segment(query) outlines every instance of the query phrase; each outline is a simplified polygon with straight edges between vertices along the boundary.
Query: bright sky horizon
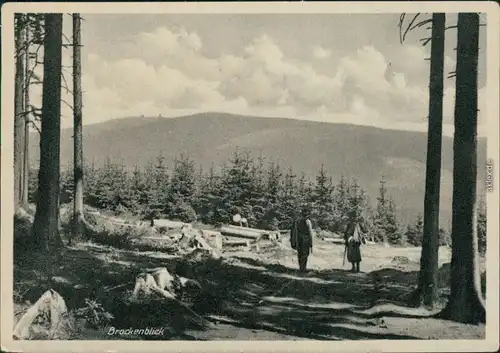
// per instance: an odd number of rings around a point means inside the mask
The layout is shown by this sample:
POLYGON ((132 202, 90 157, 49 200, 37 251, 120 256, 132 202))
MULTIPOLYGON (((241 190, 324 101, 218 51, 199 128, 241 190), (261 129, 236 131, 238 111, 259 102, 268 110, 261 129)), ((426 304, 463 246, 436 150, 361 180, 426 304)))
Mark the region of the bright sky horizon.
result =
MULTIPOLYGON (((194 113, 215 111, 255 116, 291 118, 337 123, 348 123, 394 129, 427 131, 429 63, 425 58, 429 56, 430 44, 423 48, 420 39, 431 35, 424 27, 409 34, 403 44, 399 43, 398 14, 156 14, 82 14, 82 55, 84 123, 91 124, 129 116, 150 116, 177 117, 194 113)), ((485 135, 485 123, 481 112, 485 110, 485 30, 482 26, 480 38, 479 79, 479 135, 485 135)), ((454 78, 445 79, 444 118, 444 135, 453 134, 454 78)), ((445 76, 455 69, 456 28, 446 31, 445 76)), ((72 126, 71 111, 63 104, 63 128, 72 126)), ((70 39, 72 29, 70 16, 64 15, 64 33, 70 39)), ((71 47, 63 52, 63 65, 71 65, 71 47)), ((456 14, 447 14, 447 26, 456 25, 456 14)), ((71 68, 65 74, 69 83, 71 68)), ((71 103, 71 96, 64 94, 66 100, 71 103)), ((422 19, 431 16, 422 14, 422 19)))

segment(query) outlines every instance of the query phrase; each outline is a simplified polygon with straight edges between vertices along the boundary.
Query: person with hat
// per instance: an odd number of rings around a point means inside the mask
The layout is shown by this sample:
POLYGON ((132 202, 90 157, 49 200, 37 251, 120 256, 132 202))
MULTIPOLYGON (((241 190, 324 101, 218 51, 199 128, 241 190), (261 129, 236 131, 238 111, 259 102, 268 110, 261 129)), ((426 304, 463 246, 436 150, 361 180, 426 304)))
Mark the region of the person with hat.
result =
POLYGON ((291 238, 291 245, 297 252, 299 267, 299 271, 303 273, 307 272, 307 263, 309 255, 312 253, 313 241, 313 232, 312 223, 309 217, 309 213, 307 208, 303 207, 300 217, 296 218, 292 223, 291 238))
POLYGON ((362 261, 360 249, 361 243, 366 244, 362 228, 360 224, 359 219, 356 215, 354 211, 349 214, 349 222, 347 225, 344 235, 347 256, 347 260, 352 264, 351 272, 360 272, 360 262, 362 261))

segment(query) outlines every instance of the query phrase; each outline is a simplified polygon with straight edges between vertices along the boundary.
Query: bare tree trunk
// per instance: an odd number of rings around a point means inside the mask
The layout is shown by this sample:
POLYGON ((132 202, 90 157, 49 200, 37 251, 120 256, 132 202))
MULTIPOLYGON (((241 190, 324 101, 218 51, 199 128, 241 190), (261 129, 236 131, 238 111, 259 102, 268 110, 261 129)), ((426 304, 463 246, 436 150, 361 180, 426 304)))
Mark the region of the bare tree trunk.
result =
POLYGON ((24 108, 25 112, 24 133, 24 156, 23 177, 23 181, 21 195, 21 207, 27 208, 28 204, 29 184, 29 153, 30 113, 29 114, 30 106, 29 88, 30 80, 30 62, 29 53, 30 33, 29 28, 26 28, 25 38, 26 42, 25 57, 25 72, 24 95, 24 108))
POLYGON ((429 100, 428 132, 426 178, 424 208, 424 223, 423 228, 422 251, 420 262, 419 282, 417 291, 418 295, 418 303, 433 307, 437 297, 437 284, 439 244, 439 217, 440 195, 442 139, 444 60, 445 24, 445 13, 434 13, 432 17, 431 58, 430 67, 429 100))
POLYGON ((53 248, 57 248, 62 245, 58 227, 59 223, 60 166, 60 124, 61 102, 61 82, 62 42, 62 14, 45 14, 45 21, 43 94, 42 98, 42 116, 40 142, 40 159, 37 207, 33 227, 33 232, 38 249, 52 253, 53 248))
POLYGON ((76 13, 73 16, 73 82, 74 86, 73 90, 74 104, 74 198, 74 214, 73 218, 74 222, 74 235, 77 239, 82 236, 84 231, 83 195, 83 148, 82 115, 82 100, 81 77, 81 21, 80 14, 76 13))
POLYGON ((455 120, 454 147, 452 236, 451 283, 450 297, 446 308, 441 312, 441 316, 460 322, 469 323, 485 322, 485 310, 484 301, 481 295, 476 220, 477 156, 477 102, 478 98, 477 81, 479 23, 479 15, 475 13, 459 13, 458 20, 455 120))
POLYGON ((24 99, 23 89, 24 85, 24 75, 25 71, 24 66, 25 62, 24 55, 24 34, 26 29, 25 22, 25 16, 22 14, 15 14, 16 23, 15 50, 16 60, 15 83, 15 93, 14 112, 15 116, 14 121, 14 203, 15 211, 17 211, 21 203, 21 194, 23 182, 23 171, 24 161, 23 157, 24 141, 24 128, 25 122, 23 101, 24 99))

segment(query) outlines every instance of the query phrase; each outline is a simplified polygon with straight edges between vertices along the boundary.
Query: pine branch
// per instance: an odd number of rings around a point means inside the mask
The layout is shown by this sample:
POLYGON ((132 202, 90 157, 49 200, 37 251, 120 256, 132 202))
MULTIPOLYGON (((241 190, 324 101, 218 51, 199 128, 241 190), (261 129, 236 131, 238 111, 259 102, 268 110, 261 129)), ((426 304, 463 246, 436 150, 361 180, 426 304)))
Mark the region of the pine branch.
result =
POLYGON ((410 29, 413 25, 417 19, 420 15, 420 13, 417 13, 410 22, 403 34, 402 37, 402 39, 403 43, 405 39, 407 34, 410 32, 410 29))
POLYGON ((65 104, 67 106, 72 110, 73 110, 73 106, 67 102, 63 99, 61 99, 61 102, 65 104))
POLYGON ((41 129, 37 126, 33 120, 30 120, 29 123, 37 130, 40 135, 41 133, 41 129))
MULTIPOLYGON (((421 21, 409 28, 408 32, 409 32, 415 29, 423 26, 428 23, 432 23, 432 18, 430 19, 428 19, 421 21)), ((432 29, 432 26, 426 28, 431 29, 432 29)))
POLYGON ((30 113, 35 117, 35 118, 40 120, 42 116, 41 111, 41 109, 36 107, 32 105, 30 105, 31 109, 30 113))
POLYGON ((398 24, 400 40, 400 43, 403 44, 402 29, 402 28, 406 15, 407 14, 403 13, 400 16, 399 22, 398 24))
MULTIPOLYGON (((29 52, 29 48, 34 44, 37 44, 37 42, 35 38, 31 38, 28 42, 25 41, 16 49, 14 57, 16 59, 21 55, 26 52, 29 52)), ((40 43, 39 46, 41 45, 40 43)))
POLYGON ((37 108, 33 108, 31 105, 32 109, 21 112, 20 115, 27 116, 30 114, 33 114, 36 118, 39 114, 38 112, 41 110, 37 108))
POLYGON ((65 76, 63 72, 61 72, 61 77, 63 82, 62 83, 62 88, 64 88, 67 94, 68 93, 73 94, 73 91, 69 89, 69 86, 66 80, 65 76))
POLYGON ((68 43, 72 43, 73 42, 72 38, 70 38, 72 39, 68 38, 64 33, 62 34, 64 39, 66 39, 68 43))
MULTIPOLYGON (((425 19, 419 22, 416 22, 421 13, 418 13, 412 18, 410 22, 406 28, 403 33, 403 25, 406 15, 405 13, 401 14, 400 19, 398 24, 400 37, 400 42, 402 45, 408 33, 427 24, 432 23, 432 18, 425 19)), ((431 27, 433 26, 429 26, 425 28, 428 30, 433 28, 431 27)), ((423 45, 427 44, 427 42, 423 45)))
POLYGON ((423 42, 422 45, 423 46, 425 47, 431 40, 433 38, 429 37, 424 38, 420 39, 421 42, 423 42))

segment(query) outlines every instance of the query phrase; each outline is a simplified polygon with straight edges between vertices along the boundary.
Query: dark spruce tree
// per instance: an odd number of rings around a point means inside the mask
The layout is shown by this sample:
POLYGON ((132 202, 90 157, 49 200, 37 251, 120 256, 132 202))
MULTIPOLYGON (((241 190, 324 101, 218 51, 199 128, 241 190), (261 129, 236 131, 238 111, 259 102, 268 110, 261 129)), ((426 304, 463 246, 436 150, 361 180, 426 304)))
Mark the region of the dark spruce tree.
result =
POLYGON ((445 309, 441 312, 441 316, 459 322, 470 323, 485 322, 486 314, 485 306, 481 291, 478 252, 477 223, 477 205, 476 201, 477 193, 477 153, 478 73, 479 13, 458 13, 457 30, 458 34, 457 41, 456 87, 454 133, 453 202, 452 211, 452 250, 449 300, 445 309))

